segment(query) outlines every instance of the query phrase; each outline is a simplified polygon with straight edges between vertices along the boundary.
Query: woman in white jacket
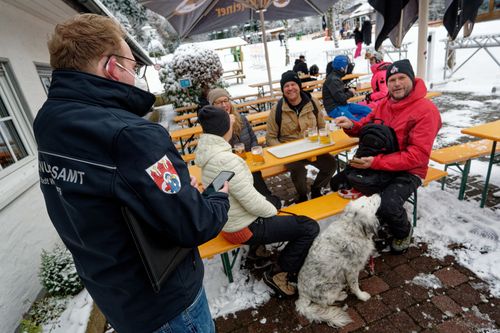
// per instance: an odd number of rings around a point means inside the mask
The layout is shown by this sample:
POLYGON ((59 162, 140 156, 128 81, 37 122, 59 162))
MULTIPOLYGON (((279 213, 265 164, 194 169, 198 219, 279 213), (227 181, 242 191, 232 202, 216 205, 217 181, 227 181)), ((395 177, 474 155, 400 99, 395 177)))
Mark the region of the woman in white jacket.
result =
POLYGON ((286 296, 290 296, 296 293, 294 282, 312 244, 319 231, 317 222, 305 216, 277 216, 277 209, 262 195, 254 188, 252 175, 245 161, 233 153, 229 141, 232 136, 232 123, 230 116, 224 110, 211 106, 204 106, 198 114, 198 120, 204 131, 199 140, 197 149, 195 163, 202 168, 202 181, 205 187, 223 170, 232 171, 236 174, 229 183, 229 193, 230 208, 228 214, 228 221, 223 229, 222 234, 225 239, 236 244, 259 245, 287 241, 288 243, 280 254, 278 262, 274 264, 269 272, 264 273, 264 281, 276 291, 286 296))

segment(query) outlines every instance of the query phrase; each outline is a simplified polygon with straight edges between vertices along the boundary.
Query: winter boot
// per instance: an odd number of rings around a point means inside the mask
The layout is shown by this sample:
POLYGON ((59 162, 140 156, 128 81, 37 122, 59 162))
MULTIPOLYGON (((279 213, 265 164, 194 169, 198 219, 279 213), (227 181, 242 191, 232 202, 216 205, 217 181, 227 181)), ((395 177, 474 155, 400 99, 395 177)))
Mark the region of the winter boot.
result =
POLYGON ((281 297, 289 297, 294 296, 297 292, 297 288, 295 284, 290 282, 287 272, 281 272, 273 274, 271 270, 264 272, 263 278, 264 282, 272 289, 281 297))
POLYGON ((391 252, 395 254, 401 254, 407 251, 411 243, 411 240, 413 232, 413 227, 411 227, 408 236, 405 237, 401 239, 393 238, 392 242, 391 243, 391 252))

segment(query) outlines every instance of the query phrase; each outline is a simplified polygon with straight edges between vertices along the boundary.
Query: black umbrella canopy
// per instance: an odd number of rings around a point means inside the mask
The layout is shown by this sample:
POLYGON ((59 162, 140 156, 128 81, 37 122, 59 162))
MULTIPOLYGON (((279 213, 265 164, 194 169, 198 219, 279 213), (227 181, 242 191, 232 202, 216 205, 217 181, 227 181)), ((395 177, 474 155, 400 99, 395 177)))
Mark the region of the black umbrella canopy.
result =
POLYGON ((179 34, 182 39, 188 36, 212 31, 246 22, 250 20, 259 20, 257 10, 265 9, 265 20, 269 21, 302 17, 316 15, 321 15, 338 0, 179 0, 175 1, 155 0, 140 0, 139 2, 151 10, 165 17, 179 34))

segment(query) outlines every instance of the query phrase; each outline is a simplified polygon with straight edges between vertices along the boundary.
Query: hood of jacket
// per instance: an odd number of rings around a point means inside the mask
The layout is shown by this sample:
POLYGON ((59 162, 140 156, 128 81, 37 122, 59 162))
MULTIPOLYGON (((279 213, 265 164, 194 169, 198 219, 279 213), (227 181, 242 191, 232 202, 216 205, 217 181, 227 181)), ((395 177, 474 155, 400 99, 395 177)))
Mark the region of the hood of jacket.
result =
POLYGON ((374 74, 378 72, 383 70, 387 70, 387 67, 392 63, 388 62, 382 62, 380 63, 376 63, 370 66, 371 72, 374 74))
POLYGON ((88 73, 72 70, 54 70, 52 74, 52 79, 48 99, 62 99, 78 101, 87 104, 124 109, 141 117, 147 114, 150 110, 155 100, 155 95, 131 85, 108 79, 88 73))
POLYGON ((221 152, 225 152, 232 153, 232 147, 223 137, 211 134, 201 134, 198 144, 198 147, 203 147, 203 149, 196 149, 195 164, 202 168, 208 163, 209 163, 210 159, 217 155, 221 152))

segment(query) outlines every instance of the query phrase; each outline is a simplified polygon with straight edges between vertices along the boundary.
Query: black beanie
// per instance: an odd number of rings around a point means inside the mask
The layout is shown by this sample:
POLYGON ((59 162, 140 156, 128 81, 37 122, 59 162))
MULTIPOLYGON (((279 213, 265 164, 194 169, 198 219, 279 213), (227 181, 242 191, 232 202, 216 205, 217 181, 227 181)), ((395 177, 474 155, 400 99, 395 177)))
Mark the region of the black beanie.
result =
POLYGON ((217 107, 208 105, 201 108, 198 114, 198 121, 202 128, 204 133, 222 136, 227 133, 230 127, 230 118, 228 113, 222 109, 217 107))
POLYGON ((280 82, 282 92, 283 92, 283 88, 286 83, 290 81, 293 81, 298 84, 299 88, 302 89, 301 82, 301 81, 297 73, 291 70, 288 70, 282 74, 280 82))
POLYGON ((391 76, 398 73, 402 73, 407 75, 411 80, 414 85, 415 77, 415 75, 412 67, 411 64, 408 59, 402 59, 404 60, 400 60, 396 61, 390 65, 387 69, 386 74, 386 82, 388 82, 390 76, 391 76))

